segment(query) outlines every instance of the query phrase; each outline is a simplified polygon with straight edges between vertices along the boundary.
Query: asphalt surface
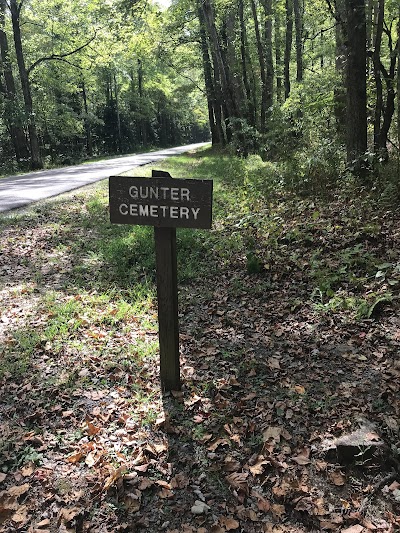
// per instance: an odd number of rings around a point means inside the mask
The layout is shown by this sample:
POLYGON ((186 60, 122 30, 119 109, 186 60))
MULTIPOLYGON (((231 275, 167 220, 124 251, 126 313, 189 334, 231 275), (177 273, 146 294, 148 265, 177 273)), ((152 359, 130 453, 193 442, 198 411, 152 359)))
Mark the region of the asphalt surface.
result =
POLYGON ((0 213, 23 207, 40 200, 58 195, 124 172, 136 167, 159 161, 168 157, 182 153, 205 145, 208 143, 199 143, 167 149, 149 153, 117 157, 112 159, 62 168, 34 172, 16 176, 12 176, 0 179, 0 213))

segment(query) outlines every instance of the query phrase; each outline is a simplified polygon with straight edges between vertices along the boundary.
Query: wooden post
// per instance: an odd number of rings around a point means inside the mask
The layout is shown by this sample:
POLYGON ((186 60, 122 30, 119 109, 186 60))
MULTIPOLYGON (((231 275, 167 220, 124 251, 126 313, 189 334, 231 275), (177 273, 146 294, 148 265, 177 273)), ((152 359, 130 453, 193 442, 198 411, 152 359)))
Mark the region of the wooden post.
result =
MULTIPOLYGON (((162 391, 181 390, 180 371, 179 344, 178 305, 177 272, 176 239, 176 229, 168 227, 154 227, 156 258, 157 284, 158 313, 160 357, 160 374, 162 391)), ((167 172, 152 170, 152 177, 171 177, 167 172)))
POLYGON ((109 196, 110 222, 118 224, 154 225, 156 257, 160 357, 160 376, 162 391, 181 390, 180 376, 178 308, 176 239, 176 227, 210 229, 212 224, 212 180, 174 179, 166 172, 153 170, 151 178, 111 176, 109 180, 109 196))

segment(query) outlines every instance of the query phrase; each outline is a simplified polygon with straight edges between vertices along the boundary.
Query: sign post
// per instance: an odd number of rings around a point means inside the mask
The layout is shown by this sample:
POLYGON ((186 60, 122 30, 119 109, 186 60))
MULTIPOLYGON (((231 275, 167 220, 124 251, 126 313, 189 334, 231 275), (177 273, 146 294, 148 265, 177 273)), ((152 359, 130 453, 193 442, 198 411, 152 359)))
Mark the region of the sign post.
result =
POLYGON ((153 170, 151 178, 134 178, 119 176, 109 177, 109 193, 110 221, 114 223, 148 225, 154 226, 156 257, 160 358, 160 375, 161 383, 163 391, 181 390, 180 373, 178 307, 176 239, 176 227, 202 228, 207 229, 211 227, 212 217, 212 180, 174 179, 166 172, 153 170))
MULTIPOLYGON (((180 371, 179 343, 178 302, 177 275, 176 234, 176 228, 166 227, 154 227, 156 262, 157 288, 160 356, 160 376, 163 390, 181 390, 180 371)), ((158 177, 171 178, 169 174, 154 170, 152 170, 152 178, 158 177)))

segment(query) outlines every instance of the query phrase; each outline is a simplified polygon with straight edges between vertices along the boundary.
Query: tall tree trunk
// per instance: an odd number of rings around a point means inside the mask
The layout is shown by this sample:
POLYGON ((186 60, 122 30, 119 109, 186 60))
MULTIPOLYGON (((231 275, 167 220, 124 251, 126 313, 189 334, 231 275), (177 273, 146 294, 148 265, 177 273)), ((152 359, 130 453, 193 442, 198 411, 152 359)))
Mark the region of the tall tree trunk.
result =
MULTIPOLYGON (((367 51, 371 50, 372 46, 373 38, 373 31, 374 23, 373 19, 374 9, 374 0, 366 0, 366 31, 367 35, 366 40, 367 51)), ((369 75, 371 67, 371 62, 369 54, 367 54, 367 71, 369 75)))
POLYGON ((113 76, 114 89, 115 101, 115 105, 117 120, 117 128, 118 146, 118 150, 121 154, 122 150, 122 141, 121 124, 121 120, 119 106, 119 98, 117 82, 116 78, 116 74, 114 71, 113 76))
POLYGON ((211 46, 214 65, 214 71, 218 70, 218 75, 220 80, 222 96, 226 109, 226 119, 233 118, 238 116, 235 101, 232 95, 231 88, 229 85, 226 66, 223 60, 220 41, 216 28, 214 10, 210 0, 203 0, 201 5, 202 5, 205 23, 210 41, 210 46, 211 46))
POLYGON ((243 85, 244 85, 246 97, 246 113, 247 119, 250 125, 255 126, 256 124, 256 113, 255 90, 254 85, 252 89, 249 78, 248 69, 252 70, 251 61, 248 51, 247 32, 244 17, 244 4, 243 0, 239 0, 238 7, 239 20, 240 24, 241 61, 243 85))
POLYGON ((335 67, 337 78, 337 83, 334 90, 334 111, 335 115, 337 132, 342 137, 344 137, 346 129, 346 91, 345 86, 346 56, 347 52, 345 44, 347 40, 346 33, 346 26, 345 22, 346 18, 344 0, 336 0, 336 15, 335 38, 335 67))
MULTIPOLYGON (((396 46, 393 45, 393 40, 391 31, 386 28, 385 33, 388 39, 389 57, 389 70, 380 61, 380 69, 384 79, 386 88, 386 100, 383 105, 382 114, 382 121, 377 138, 377 151, 380 155, 382 160, 387 161, 388 157, 389 157, 387 145, 389 132, 395 110, 396 88, 396 67, 398 56, 398 52, 396 52, 400 44, 400 39, 399 35, 396 46)), ((399 63, 397 66, 397 70, 399 70, 399 63)))
MULTIPOLYGON (((400 4, 399 6, 398 17, 397 34, 398 38, 397 43, 397 138, 398 150, 400 150, 400 4)), ((398 156, 400 159, 400 152, 398 156)))
POLYGON ((88 109, 86 86, 84 79, 82 77, 81 84, 81 89, 85 115, 84 119, 84 123, 86 139, 86 151, 88 156, 91 157, 93 154, 93 147, 91 130, 88 109))
MULTIPOLYGON (((137 61, 137 63, 138 91, 140 99, 143 100, 143 66, 140 57, 137 61)), ((145 118, 140 118, 139 121, 140 138, 143 146, 147 146, 147 124, 145 118)), ((138 104, 141 106, 143 101, 138 104)))
POLYGON ((260 68, 261 86, 261 101, 260 124, 260 131, 264 132, 266 128, 266 121, 268 105, 267 80, 266 73, 266 66, 264 54, 263 46, 260 33, 257 11, 255 0, 250 0, 250 1, 254 23, 256 39, 256 43, 258 52, 258 56, 260 68))
POLYGON ((347 162, 353 166, 354 173, 362 177, 365 175, 365 163, 362 161, 367 150, 367 118, 366 107, 367 103, 366 86, 366 32, 365 9, 365 0, 346 0, 346 13, 347 35, 348 48, 346 69, 347 113, 347 137, 346 141, 347 157, 347 162))
POLYGON ((224 21, 224 37, 226 54, 225 55, 224 62, 226 66, 227 78, 231 92, 232 98, 235 103, 236 112, 236 116, 240 117, 244 116, 243 102, 244 100, 243 87, 240 76, 238 76, 236 62, 237 64, 235 45, 237 35, 236 34, 236 26, 237 12, 231 7, 226 14, 224 21))
POLYGON ((273 103, 274 73, 273 58, 272 35, 272 20, 273 15, 272 10, 272 0, 262 0, 262 2, 265 14, 265 53, 266 75, 266 86, 267 114, 269 114, 268 110, 272 107, 273 103))
POLYGON ((209 120, 212 138, 212 145, 225 144, 225 139, 222 124, 222 117, 221 104, 218 100, 213 80, 212 67, 208 46, 206 29, 205 26, 204 14, 199 1, 197 7, 198 13, 202 55, 205 84, 207 97, 208 111, 209 120))
POLYGON ((23 51, 19 18, 22 3, 17 4, 17 0, 10 0, 10 5, 12 20, 14 42, 22 89, 25 107, 25 111, 27 116, 29 138, 30 144, 30 150, 31 158, 30 165, 32 169, 38 169, 43 168, 43 164, 40 153, 39 141, 37 131, 35 120, 35 116, 32 99, 30 82, 27 71, 23 51))
POLYGON ((282 85, 283 75, 281 47, 282 45, 281 38, 281 19, 280 14, 278 9, 275 9, 275 21, 274 25, 275 45, 276 84, 276 97, 278 102, 282 102, 282 85))
POLYGON ((16 157, 17 162, 19 166, 24 167, 29 159, 29 151, 24 130, 19 118, 18 102, 14 77, 9 53, 8 40, 5 31, 5 22, 6 0, 0 0, 0 44, 1 64, 5 82, 4 93, 7 103, 5 120, 8 126, 16 157))
POLYGON ((293 32, 293 0, 286 0, 286 33, 285 42, 284 65, 284 88, 285 100, 289 97, 290 93, 291 86, 290 81, 290 64, 292 44, 293 32))
MULTIPOLYGON (((303 79, 303 16, 302 11, 301 0, 293 0, 293 5, 295 21, 295 32, 296 54, 296 64, 297 68, 296 79, 300 83, 303 79)), ((323 35, 321 32, 321 36, 323 35)))
POLYGON ((373 69, 376 92, 376 98, 374 114, 374 149, 375 153, 379 152, 381 148, 381 120, 383 109, 383 88, 381 76, 381 47, 383 30, 384 16, 384 0, 378 0, 377 10, 375 16, 375 32, 373 58, 373 69))

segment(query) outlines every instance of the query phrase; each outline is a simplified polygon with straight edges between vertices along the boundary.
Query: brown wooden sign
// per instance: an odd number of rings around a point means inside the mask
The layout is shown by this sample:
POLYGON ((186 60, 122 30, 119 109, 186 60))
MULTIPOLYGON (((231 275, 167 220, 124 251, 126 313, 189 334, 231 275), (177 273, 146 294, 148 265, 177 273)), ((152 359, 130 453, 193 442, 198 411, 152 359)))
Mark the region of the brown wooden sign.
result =
POLYGON ((209 229, 212 223, 212 194, 213 180, 173 179, 166 171, 152 170, 152 178, 142 178, 115 176, 109 177, 109 197, 110 217, 111 223, 150 225, 154 227, 156 258, 158 312, 159 322, 160 366, 161 385, 164 391, 181 390, 180 371, 177 274, 176 227, 200 228, 209 229))
POLYGON ((165 177, 155 177, 149 178, 113 176, 109 180, 109 193, 110 219, 112 223, 140 225, 148 225, 157 227, 211 228, 212 218, 212 194, 213 184, 212 180, 182 179, 176 179, 165 177))

